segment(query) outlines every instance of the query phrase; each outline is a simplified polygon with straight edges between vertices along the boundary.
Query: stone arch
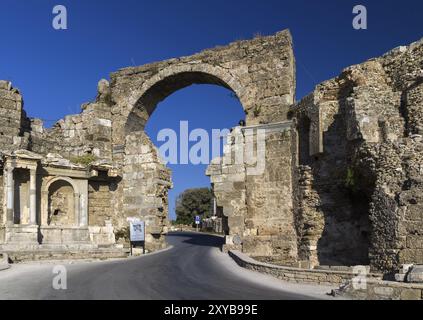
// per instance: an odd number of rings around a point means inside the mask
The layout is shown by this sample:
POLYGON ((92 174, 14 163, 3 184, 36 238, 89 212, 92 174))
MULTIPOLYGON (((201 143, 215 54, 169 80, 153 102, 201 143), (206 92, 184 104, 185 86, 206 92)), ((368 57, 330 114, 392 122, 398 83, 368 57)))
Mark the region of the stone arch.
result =
MULTIPOLYGON (((122 180, 118 192, 122 195, 123 201, 116 204, 115 210, 122 212, 121 225, 126 225, 127 217, 137 217, 146 221, 146 242, 149 250, 160 249, 164 244, 164 233, 168 211, 167 192, 172 185, 170 171, 160 161, 157 150, 144 131, 145 125, 158 104, 173 93, 193 84, 212 84, 221 86, 230 90, 238 97, 246 115, 246 126, 264 126, 286 122, 289 109, 295 100, 295 62, 290 31, 284 30, 274 35, 236 42, 202 51, 193 55, 156 62, 136 67, 125 68, 111 74, 110 89, 112 160, 122 165, 122 180)), ((277 125, 279 132, 285 132, 282 125, 277 125)), ((280 138, 284 139, 285 135, 280 134, 280 138)), ((244 202, 241 198, 236 201, 244 202)))
POLYGON ((211 84, 221 86, 233 92, 238 98, 245 111, 248 110, 249 103, 246 95, 246 91, 236 77, 227 70, 223 68, 206 64, 202 64, 192 65, 188 63, 181 66, 170 66, 160 71, 155 75, 143 83, 140 89, 136 90, 129 99, 129 112, 125 126, 125 134, 135 131, 143 130, 149 118, 159 103, 175 92, 194 84, 211 84))
POLYGON ((160 236, 163 232, 162 227, 166 222, 168 211, 168 190, 172 186, 170 170, 162 163, 157 149, 146 134, 144 129, 147 122, 159 103, 177 91, 194 84, 210 84, 220 86, 232 91, 239 99, 245 111, 248 101, 246 91, 236 77, 231 72, 220 67, 207 64, 199 64, 193 65, 188 63, 181 66, 171 66, 163 69, 143 83, 138 90, 133 91, 128 101, 129 107, 129 112, 125 122, 123 131, 124 139, 124 158, 123 195, 124 199, 123 208, 125 215, 131 217, 141 215, 147 222, 147 231, 152 234, 146 236, 151 248, 160 248, 160 236), (141 194, 134 194, 133 190, 142 190, 141 194), (156 198, 153 204, 149 204, 152 197, 156 198), (152 230, 152 225, 155 225, 157 230, 152 230))
POLYGON ((68 182, 73 188, 75 193, 79 193, 79 189, 75 182, 72 178, 59 176, 60 177, 52 177, 43 182, 42 188, 42 192, 48 192, 48 191, 50 187, 54 182, 62 180, 68 182))

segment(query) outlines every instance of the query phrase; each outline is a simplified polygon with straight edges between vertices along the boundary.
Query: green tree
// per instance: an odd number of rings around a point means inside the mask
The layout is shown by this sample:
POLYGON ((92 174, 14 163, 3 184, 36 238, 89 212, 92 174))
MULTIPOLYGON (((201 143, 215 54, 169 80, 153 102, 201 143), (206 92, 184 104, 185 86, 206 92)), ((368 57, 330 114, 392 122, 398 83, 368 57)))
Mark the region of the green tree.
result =
POLYGON ((176 223, 180 224, 191 225, 194 223, 195 217, 198 215, 204 218, 209 218, 212 214, 212 202, 213 198, 211 190, 208 188, 199 188, 197 189, 189 189, 185 191, 179 195, 176 201, 176 209, 175 209, 177 218, 176 223))

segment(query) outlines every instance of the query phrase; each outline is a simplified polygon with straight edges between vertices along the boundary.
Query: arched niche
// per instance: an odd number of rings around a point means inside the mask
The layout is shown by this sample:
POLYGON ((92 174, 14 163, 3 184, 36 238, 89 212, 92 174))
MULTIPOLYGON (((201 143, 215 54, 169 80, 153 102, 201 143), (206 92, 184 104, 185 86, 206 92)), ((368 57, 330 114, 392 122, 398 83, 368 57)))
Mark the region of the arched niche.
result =
POLYGON ((76 227, 80 225, 81 219, 81 194, 77 183, 72 178, 64 177, 55 177, 46 180, 43 184, 42 189, 42 204, 41 202, 42 210, 41 217, 42 225, 54 227, 76 227))

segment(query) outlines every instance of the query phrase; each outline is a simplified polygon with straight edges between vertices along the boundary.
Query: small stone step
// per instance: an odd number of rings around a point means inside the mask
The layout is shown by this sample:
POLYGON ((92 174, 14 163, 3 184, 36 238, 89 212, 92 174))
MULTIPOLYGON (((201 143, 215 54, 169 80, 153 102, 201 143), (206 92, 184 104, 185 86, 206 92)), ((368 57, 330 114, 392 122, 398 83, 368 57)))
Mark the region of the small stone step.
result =
POLYGON ((416 265, 414 266, 413 266, 407 276, 407 282, 412 283, 423 283, 423 265, 416 265))

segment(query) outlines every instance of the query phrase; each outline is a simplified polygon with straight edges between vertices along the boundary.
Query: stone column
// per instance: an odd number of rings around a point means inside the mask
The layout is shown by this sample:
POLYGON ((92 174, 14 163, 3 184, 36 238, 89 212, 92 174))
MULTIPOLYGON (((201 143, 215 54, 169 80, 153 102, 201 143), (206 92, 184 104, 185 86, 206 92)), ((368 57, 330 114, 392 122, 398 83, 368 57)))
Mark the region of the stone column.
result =
POLYGON ((36 201, 36 169, 31 169, 30 172, 30 186, 29 190, 30 204, 30 224, 32 225, 36 225, 37 223, 36 210, 37 206, 36 201))
POLYGON ((87 200, 85 195, 84 193, 80 195, 80 226, 83 227, 87 227, 88 225, 88 213, 87 200))
POLYGON ((48 215, 49 211, 48 204, 48 200, 49 192, 47 191, 42 191, 41 194, 41 225, 43 226, 47 226, 48 224, 48 215))
POLYGON ((14 183, 13 172, 14 168, 12 167, 7 167, 6 172, 6 194, 6 202, 7 200, 6 206, 6 210, 7 214, 6 218, 7 224, 14 224, 14 187, 15 189, 14 183))
POLYGON ((78 193, 74 193, 74 202, 75 226, 80 226, 81 217, 80 214, 80 194, 78 193))

